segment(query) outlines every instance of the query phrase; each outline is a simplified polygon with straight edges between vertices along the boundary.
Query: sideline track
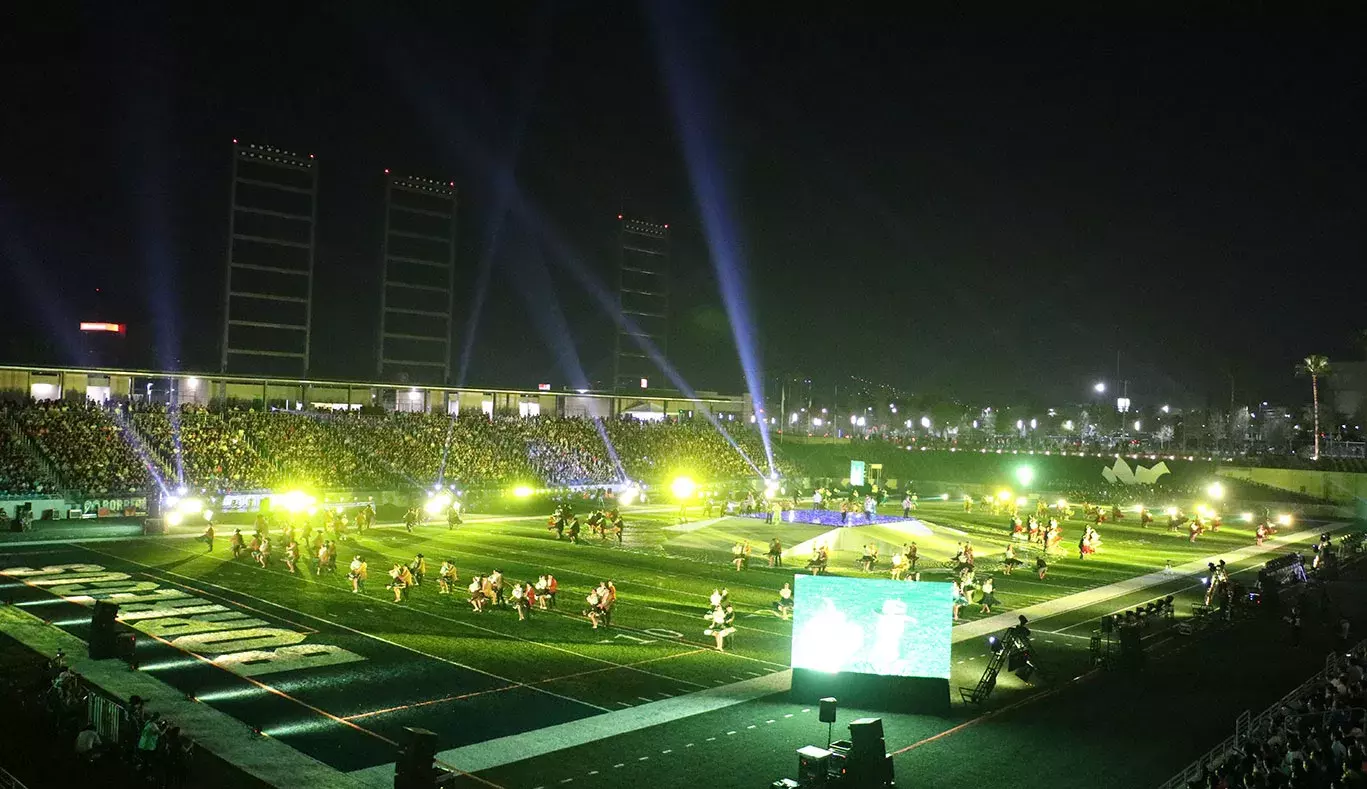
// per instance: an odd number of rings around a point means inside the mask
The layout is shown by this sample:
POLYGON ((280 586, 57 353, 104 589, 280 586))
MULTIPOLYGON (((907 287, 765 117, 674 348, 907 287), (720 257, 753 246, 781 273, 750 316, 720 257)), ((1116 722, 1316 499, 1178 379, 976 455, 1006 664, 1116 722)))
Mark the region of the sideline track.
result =
MULTIPOLYGON (((791 682, 791 669, 760 677, 669 699, 440 752, 437 759, 464 772, 475 773, 606 739, 787 691, 791 682)), ((983 619, 971 621, 953 629, 952 642, 957 643, 979 638, 1015 624, 1020 614, 1032 619, 1043 619, 1091 607, 1101 602, 1172 581, 1206 568, 1207 563, 1222 558, 1235 562, 1313 538, 1319 531, 1310 529, 1269 539, 1261 546, 1255 545, 1195 560, 1157 572, 1082 591, 983 619)), ((391 783, 393 770, 373 767, 348 773, 361 782, 378 789, 391 783)), ((1324 529, 1340 527, 1341 523, 1325 524, 1324 529)), ((1017 703, 1038 698, 1034 693, 1017 703)))

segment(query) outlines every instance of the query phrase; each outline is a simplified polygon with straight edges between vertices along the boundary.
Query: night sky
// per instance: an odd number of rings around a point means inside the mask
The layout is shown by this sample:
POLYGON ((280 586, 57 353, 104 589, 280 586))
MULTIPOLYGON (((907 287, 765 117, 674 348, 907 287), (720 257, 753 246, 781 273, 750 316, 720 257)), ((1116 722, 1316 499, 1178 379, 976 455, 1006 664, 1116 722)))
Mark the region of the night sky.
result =
POLYGON ((216 371, 232 137, 316 155, 321 167, 313 374, 325 377, 373 377, 384 170, 457 181, 462 205, 454 365, 471 385, 568 385, 575 356, 590 380, 610 378, 613 323, 565 267, 568 259, 612 283, 618 213, 669 223, 674 236, 671 359, 695 388, 739 392, 744 386, 672 101, 706 109, 708 182, 725 188, 726 258, 744 266, 765 374, 811 376, 823 390, 851 375, 979 402, 1030 395, 1032 401, 1085 400, 1091 380, 1115 378, 1116 354, 1135 401, 1228 402, 1231 375, 1241 400, 1305 397, 1292 365, 1309 352, 1358 359, 1367 275, 1362 229, 1367 215, 1363 38, 1350 31, 1121 33, 935 26, 850 13, 798 14, 789 6, 691 3, 668 14, 645 4, 442 3, 404 12, 341 4, 184 4, 172 15, 128 11, 125 4, 43 4, 0 32, 5 64, 0 132, 0 248, 9 298, 0 361, 79 363, 70 331, 81 318, 129 322, 132 365, 216 371), (466 325, 484 264, 490 267, 488 296, 465 361, 466 325), (685 96, 662 76, 687 52, 685 96))

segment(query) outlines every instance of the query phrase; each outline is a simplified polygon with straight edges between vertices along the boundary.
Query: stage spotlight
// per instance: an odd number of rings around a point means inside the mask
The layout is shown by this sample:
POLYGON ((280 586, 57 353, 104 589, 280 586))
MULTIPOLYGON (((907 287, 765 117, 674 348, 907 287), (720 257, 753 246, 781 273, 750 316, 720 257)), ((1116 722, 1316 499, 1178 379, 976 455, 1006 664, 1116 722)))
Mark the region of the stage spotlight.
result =
POLYGON ((452 500, 451 494, 441 493, 429 497, 424 505, 424 511, 430 516, 436 516, 443 512, 451 506, 452 500))
POLYGON ((991 652, 996 653, 1000 653, 1004 647, 1001 641, 995 636, 988 636, 987 641, 991 652))
POLYGON ((1282 526, 1290 526, 1293 520, 1291 515, 1283 513, 1277 516, 1277 523, 1282 526))
POLYGON ((671 490, 677 499, 687 499, 694 493, 697 488, 696 483, 689 477, 685 476, 681 476, 674 479, 671 485, 671 490))
POLYGON ((522 485, 513 488, 512 495, 517 498, 527 498, 533 495, 534 491, 530 486, 522 485))
POLYGON ((1206 491, 1209 497, 1215 500, 1220 500, 1224 498, 1225 492, 1224 486, 1220 482, 1216 481, 1211 483, 1206 487, 1206 491))
POLYGON ((1032 482, 1035 476, 1035 473, 1032 467, 1025 465, 1021 465, 1015 471, 1015 476, 1017 480, 1022 487, 1028 487, 1032 482))
POLYGON ((169 526, 179 526, 183 520, 183 515, 178 511, 173 511, 166 514, 165 521, 169 526))
POLYGON ((307 511, 316 502, 314 497, 299 490, 290 490, 290 491, 272 496, 272 507, 277 506, 292 514, 296 514, 307 511))

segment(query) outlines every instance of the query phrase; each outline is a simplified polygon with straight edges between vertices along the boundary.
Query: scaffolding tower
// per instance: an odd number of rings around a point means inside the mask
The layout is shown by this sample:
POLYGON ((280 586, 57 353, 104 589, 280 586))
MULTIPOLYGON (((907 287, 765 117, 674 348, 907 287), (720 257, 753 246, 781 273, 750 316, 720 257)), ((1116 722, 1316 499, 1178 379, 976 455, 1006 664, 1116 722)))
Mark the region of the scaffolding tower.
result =
POLYGON ((453 182, 397 176, 386 171, 385 206, 377 374, 381 380, 396 380, 406 383, 449 384, 456 245, 457 191, 453 182))
POLYGON ((303 156, 265 145, 241 143, 234 139, 229 219, 229 239, 224 282, 220 372, 307 376, 310 368, 312 304, 316 246, 318 165, 312 154, 303 156))
POLYGON ((618 305, 623 319, 618 325, 615 343, 613 389, 619 392, 647 388, 651 379, 658 379, 661 372, 642 345, 652 346, 662 356, 666 356, 668 347, 669 275, 670 250, 668 226, 619 216, 618 275, 618 305))

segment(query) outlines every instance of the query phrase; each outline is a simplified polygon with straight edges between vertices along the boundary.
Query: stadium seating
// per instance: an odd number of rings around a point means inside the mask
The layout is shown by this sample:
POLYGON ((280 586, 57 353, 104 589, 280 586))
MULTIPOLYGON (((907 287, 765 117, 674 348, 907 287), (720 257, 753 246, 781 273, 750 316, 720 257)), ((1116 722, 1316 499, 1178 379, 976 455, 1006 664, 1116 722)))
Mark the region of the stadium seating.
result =
POLYGON ((7 493, 18 494, 42 492, 46 489, 41 471, 23 449, 6 430, 0 427, 0 494, 7 493))
POLYGON ((1367 641, 1356 645, 1345 657, 1331 656, 1328 667, 1246 724, 1240 738, 1230 738, 1163 785, 1163 789, 1221 786, 1275 786, 1287 789, 1315 789, 1319 787, 1357 785, 1367 778, 1367 747, 1362 740, 1367 721, 1367 689, 1363 684, 1367 665, 1367 641))
POLYGON ((174 412, 161 407, 138 409, 133 412, 130 420, 167 479, 178 479, 178 466, 183 470, 185 479, 197 485, 225 491, 248 490, 268 487, 275 482, 274 470, 240 429, 232 429, 222 417, 195 406, 186 406, 174 412))
POLYGON ((93 403, 55 402, 45 401, 11 410, 16 422, 46 457, 65 487, 93 496, 112 496, 138 494, 146 490, 150 480, 147 464, 140 460, 125 430, 106 409, 93 403))

